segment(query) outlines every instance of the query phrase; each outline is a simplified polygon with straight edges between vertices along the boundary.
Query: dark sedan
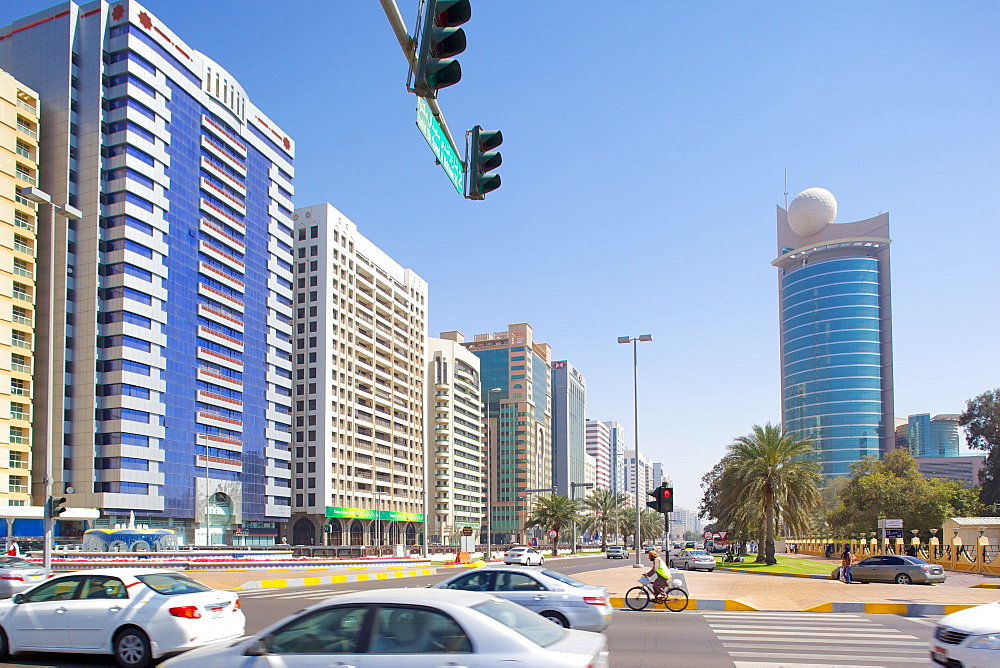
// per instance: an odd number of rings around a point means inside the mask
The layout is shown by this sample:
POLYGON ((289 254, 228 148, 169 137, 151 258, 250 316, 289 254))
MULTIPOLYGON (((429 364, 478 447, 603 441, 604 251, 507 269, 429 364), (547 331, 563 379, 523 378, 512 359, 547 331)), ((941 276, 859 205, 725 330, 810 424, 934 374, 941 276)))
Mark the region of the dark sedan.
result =
POLYGON ((876 555, 865 559, 852 567, 850 573, 852 581, 864 583, 877 582, 887 582, 901 584, 936 584, 945 582, 946 576, 943 568, 939 565, 929 563, 916 557, 897 555, 876 555))

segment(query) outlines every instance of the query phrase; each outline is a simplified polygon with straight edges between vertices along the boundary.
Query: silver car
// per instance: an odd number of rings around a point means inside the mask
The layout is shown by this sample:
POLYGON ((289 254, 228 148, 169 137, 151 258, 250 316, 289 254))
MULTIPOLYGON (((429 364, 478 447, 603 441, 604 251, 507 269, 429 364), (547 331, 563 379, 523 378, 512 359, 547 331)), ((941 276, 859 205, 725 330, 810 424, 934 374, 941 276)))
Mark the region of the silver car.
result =
POLYGON ((897 555, 876 555, 865 559, 851 567, 850 574, 852 581, 865 583, 876 582, 887 582, 901 584, 933 584, 944 583, 946 579, 943 567, 936 564, 931 564, 916 557, 897 555))
POLYGON ((443 666, 464 666, 470 668, 493 668, 497 666, 543 666, 547 668, 608 668, 607 639, 601 634, 561 628, 516 605, 487 593, 460 591, 438 591, 431 597, 424 588, 372 590, 339 595, 300 611, 249 637, 186 652, 161 664, 165 668, 220 666, 281 666, 285 668, 307 668, 337 666, 354 666, 388 668, 435 668, 443 666))
POLYGON ((716 567, 715 558, 704 550, 682 549, 674 552, 669 558, 669 566, 672 568, 677 568, 685 570, 706 570, 711 573, 716 567))
POLYGON ((43 581, 52 575, 50 570, 21 558, 12 556, 0 556, 0 598, 9 598, 43 581))
POLYGON ((609 625, 613 611, 605 587, 585 584, 561 573, 541 568, 514 566, 494 566, 478 568, 470 572, 458 574, 432 588, 488 592, 521 605, 564 627, 592 631, 601 631, 609 625))

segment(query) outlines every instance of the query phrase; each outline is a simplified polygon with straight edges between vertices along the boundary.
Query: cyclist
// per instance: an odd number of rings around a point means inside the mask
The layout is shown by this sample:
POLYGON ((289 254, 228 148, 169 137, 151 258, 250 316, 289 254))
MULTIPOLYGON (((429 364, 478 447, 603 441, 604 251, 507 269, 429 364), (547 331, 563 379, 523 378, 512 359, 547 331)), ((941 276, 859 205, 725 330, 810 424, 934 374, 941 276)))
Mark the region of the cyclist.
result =
POLYGON ((660 597, 665 593, 671 578, 670 572, 667 566, 659 556, 656 550, 649 550, 647 554, 652 563, 652 567, 645 575, 651 579, 656 576, 652 583, 655 596, 660 597))

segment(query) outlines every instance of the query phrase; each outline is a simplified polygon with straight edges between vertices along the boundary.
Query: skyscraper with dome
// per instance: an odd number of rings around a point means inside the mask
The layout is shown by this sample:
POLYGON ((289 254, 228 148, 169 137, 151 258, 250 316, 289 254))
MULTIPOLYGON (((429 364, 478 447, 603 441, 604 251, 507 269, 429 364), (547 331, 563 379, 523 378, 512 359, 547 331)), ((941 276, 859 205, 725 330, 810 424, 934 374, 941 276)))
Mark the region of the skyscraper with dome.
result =
POLYGON ((850 465, 865 456, 879 456, 894 448, 893 394, 888 213, 861 221, 836 224, 837 202, 832 193, 822 188, 811 188, 799 193, 786 210, 777 206, 777 236, 778 256, 772 263, 779 271, 779 304, 782 420, 784 428, 812 441, 826 478, 850 474, 850 465))

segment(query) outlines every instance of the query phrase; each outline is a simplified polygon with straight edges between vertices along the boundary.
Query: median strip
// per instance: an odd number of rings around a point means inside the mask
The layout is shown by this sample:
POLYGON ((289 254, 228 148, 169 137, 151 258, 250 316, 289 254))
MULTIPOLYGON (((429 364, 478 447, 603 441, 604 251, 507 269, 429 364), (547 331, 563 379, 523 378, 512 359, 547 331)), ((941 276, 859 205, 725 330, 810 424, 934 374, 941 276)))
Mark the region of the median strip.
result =
POLYGON ((433 575, 437 573, 437 568, 420 568, 401 571, 353 574, 321 577, 278 579, 251 581, 237 587, 225 588, 230 591, 242 591, 275 588, 339 584, 350 582, 363 582, 373 580, 392 579, 433 575))

